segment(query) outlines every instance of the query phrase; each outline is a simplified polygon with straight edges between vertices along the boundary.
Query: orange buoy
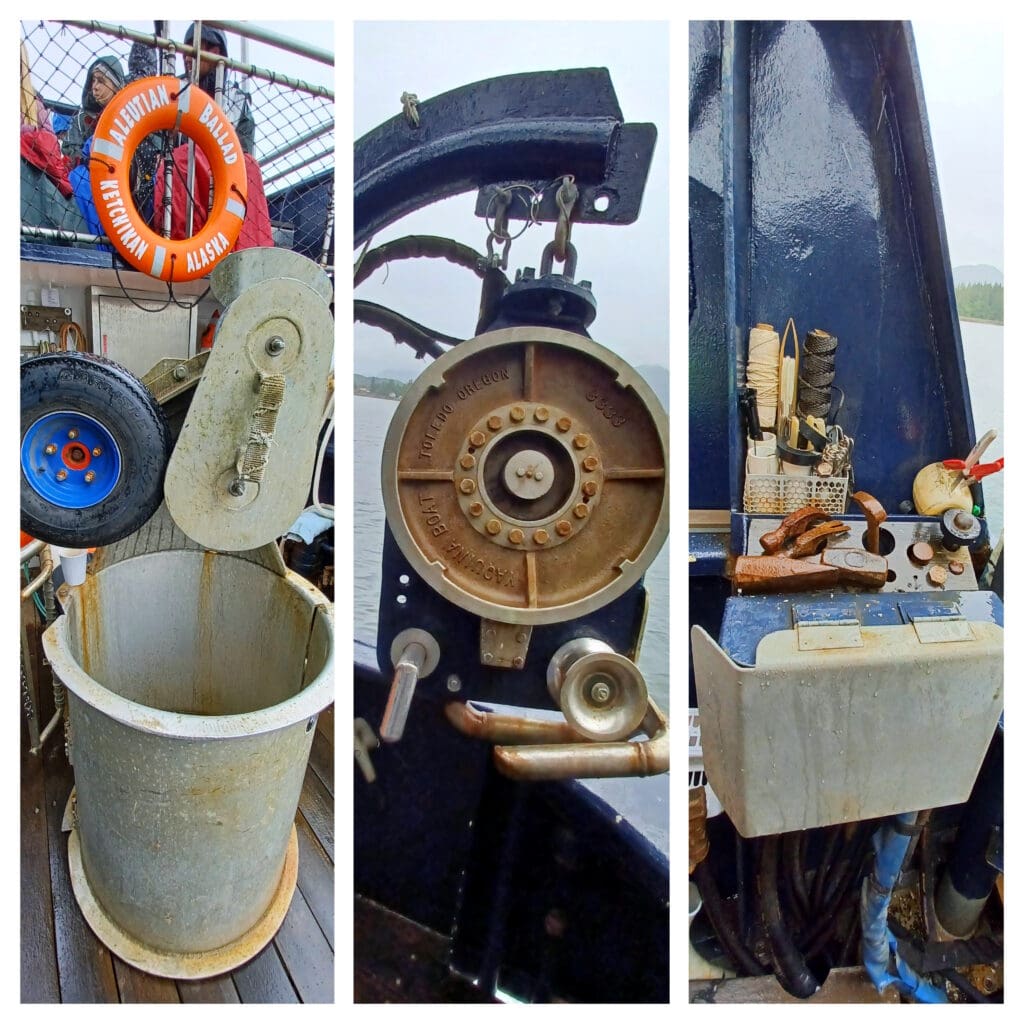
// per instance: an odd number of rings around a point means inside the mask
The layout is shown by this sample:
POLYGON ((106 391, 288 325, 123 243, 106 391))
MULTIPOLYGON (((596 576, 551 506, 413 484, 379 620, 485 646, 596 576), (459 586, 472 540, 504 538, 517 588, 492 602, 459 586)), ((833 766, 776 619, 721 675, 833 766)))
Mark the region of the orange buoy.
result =
POLYGON ((90 176, 93 201, 105 233, 120 254, 132 266, 146 274, 165 281, 188 281, 204 276, 231 251, 239 235, 245 215, 247 196, 247 179, 241 146, 234 128, 219 106, 202 90, 170 76, 140 78, 117 93, 107 105, 97 123, 92 148, 90 176), (130 165, 140 143, 149 133, 177 129, 193 140, 209 160, 214 185, 212 210, 199 233, 184 240, 167 240, 148 226, 140 215, 130 194, 130 165))

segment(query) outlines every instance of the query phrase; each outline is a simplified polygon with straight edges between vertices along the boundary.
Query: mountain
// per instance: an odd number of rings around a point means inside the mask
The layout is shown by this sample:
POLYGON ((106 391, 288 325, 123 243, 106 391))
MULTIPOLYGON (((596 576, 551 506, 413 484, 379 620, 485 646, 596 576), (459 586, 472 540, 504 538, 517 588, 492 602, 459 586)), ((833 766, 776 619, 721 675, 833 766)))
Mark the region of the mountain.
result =
POLYGON ((971 284, 1003 284, 1003 274, 997 267, 986 265, 970 265, 954 267, 952 272, 955 286, 971 284))

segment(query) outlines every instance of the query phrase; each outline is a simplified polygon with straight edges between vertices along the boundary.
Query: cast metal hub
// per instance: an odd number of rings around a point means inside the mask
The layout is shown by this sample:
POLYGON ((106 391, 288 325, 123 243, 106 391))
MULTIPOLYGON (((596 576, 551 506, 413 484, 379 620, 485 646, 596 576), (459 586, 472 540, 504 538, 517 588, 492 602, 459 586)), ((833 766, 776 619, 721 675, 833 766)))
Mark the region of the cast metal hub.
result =
POLYGON ((409 563, 441 594, 459 606, 495 621, 540 624, 574 618, 604 605, 636 582, 656 555, 667 534, 667 420, 652 390, 624 361, 583 336, 554 328, 516 327, 488 333, 461 344, 434 362, 409 390, 392 419, 383 455, 382 486, 389 525, 409 563))

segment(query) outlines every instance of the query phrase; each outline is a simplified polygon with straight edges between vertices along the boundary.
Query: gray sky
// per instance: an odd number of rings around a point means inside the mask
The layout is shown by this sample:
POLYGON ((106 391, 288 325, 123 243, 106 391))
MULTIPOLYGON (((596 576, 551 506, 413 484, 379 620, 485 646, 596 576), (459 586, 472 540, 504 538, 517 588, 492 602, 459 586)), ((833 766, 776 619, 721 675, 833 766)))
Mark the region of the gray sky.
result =
MULTIPOLYGON (((653 122, 658 128, 658 140, 639 221, 628 227, 574 226, 572 239, 578 250, 577 279, 592 280, 599 315, 590 330, 594 339, 634 362, 668 365, 668 251, 669 41, 666 23, 592 22, 485 22, 355 23, 354 132, 357 137, 399 112, 402 91, 414 92, 423 100, 458 86, 508 73, 578 67, 608 67, 625 119, 635 122, 653 122)), ((441 261, 415 260, 379 271, 357 291, 357 297, 382 303, 444 333, 462 337, 472 335, 480 296, 476 276, 441 261)), ((374 244, 410 233, 442 234, 485 251, 486 228, 473 213, 475 194, 466 194, 419 211, 374 238, 374 244)), ((355 330, 355 370, 362 373, 412 376, 422 368, 406 346, 396 347, 389 334, 357 324, 355 330)), ((551 224, 533 227, 511 245, 510 269, 538 265, 543 246, 554 237, 551 224)))

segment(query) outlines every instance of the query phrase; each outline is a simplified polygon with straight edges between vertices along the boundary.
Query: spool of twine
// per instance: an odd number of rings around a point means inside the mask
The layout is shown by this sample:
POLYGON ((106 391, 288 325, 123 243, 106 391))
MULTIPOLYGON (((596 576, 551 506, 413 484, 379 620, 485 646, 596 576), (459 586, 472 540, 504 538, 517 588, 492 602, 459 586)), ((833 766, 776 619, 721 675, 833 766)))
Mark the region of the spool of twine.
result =
POLYGON ((774 427, 776 419, 779 377, 779 334, 768 324, 759 323, 749 331, 748 344, 747 384, 757 392, 758 415, 761 426, 766 429, 774 427))
POLYGON ((820 328, 806 333, 799 377, 799 394, 798 411, 801 417, 812 416, 827 420, 832 400, 832 386, 835 376, 835 359, 839 340, 820 328))

